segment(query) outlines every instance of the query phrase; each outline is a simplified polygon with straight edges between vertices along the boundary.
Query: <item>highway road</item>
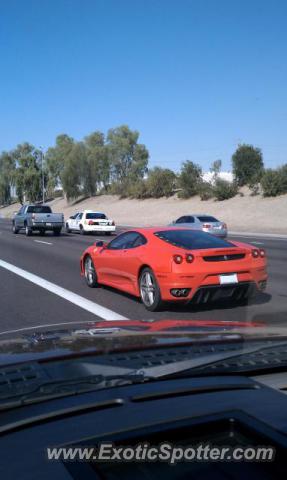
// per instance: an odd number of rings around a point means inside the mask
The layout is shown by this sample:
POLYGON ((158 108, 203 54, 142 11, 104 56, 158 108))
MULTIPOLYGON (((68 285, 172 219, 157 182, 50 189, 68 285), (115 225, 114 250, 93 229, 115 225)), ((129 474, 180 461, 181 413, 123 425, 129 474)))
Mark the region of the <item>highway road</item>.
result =
POLYGON ((136 320, 161 318, 170 319, 194 319, 240 321, 260 321, 270 325, 287 325, 287 239, 271 239, 256 237, 240 238, 240 240, 265 248, 268 256, 269 281, 267 291, 256 298, 247 307, 227 303, 211 304, 203 306, 181 306, 170 304, 161 312, 149 313, 136 298, 105 287, 94 289, 88 288, 79 273, 79 258, 84 249, 98 239, 108 237, 81 236, 77 233, 55 237, 48 232, 44 237, 37 234, 27 238, 22 232, 17 235, 12 235, 10 222, 0 218, 0 334, 6 331, 26 329, 30 327, 84 321, 110 320, 124 318, 136 320))

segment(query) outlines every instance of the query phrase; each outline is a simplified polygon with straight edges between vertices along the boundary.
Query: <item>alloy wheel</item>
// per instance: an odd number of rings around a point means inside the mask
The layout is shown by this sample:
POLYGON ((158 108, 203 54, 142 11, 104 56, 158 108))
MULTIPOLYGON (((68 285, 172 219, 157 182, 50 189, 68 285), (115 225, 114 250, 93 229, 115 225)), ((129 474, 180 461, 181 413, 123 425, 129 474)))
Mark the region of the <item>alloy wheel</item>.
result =
POLYGON ((153 305, 155 301, 156 288, 155 285, 154 280, 150 272, 146 270, 141 277, 140 286, 140 290, 142 299, 144 304, 149 307, 153 305))
POLYGON ((86 281, 88 285, 92 287, 96 285, 97 281, 97 277, 94 265, 91 257, 89 256, 87 257, 86 258, 84 264, 84 272, 86 281))

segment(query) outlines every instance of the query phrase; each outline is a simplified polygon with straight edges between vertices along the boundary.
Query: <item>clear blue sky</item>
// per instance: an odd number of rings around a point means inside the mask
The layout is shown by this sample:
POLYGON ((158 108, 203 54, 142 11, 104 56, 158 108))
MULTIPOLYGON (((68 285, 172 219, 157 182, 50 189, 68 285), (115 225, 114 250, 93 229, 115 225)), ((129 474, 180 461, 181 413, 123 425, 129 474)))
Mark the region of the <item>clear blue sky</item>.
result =
POLYGON ((238 142, 251 143, 262 148, 266 165, 273 166, 287 162, 287 27, 287 2, 282 0, 18 0, 0 0, 0 151, 12 148, 24 140, 46 148, 53 144, 57 134, 66 133, 78 139, 97 129, 104 131, 124 123, 141 132, 140 141, 147 145, 151 156, 151 163, 178 169, 183 160, 192 159, 208 169, 213 159, 222 158, 224 169, 230 169, 230 157, 238 142))

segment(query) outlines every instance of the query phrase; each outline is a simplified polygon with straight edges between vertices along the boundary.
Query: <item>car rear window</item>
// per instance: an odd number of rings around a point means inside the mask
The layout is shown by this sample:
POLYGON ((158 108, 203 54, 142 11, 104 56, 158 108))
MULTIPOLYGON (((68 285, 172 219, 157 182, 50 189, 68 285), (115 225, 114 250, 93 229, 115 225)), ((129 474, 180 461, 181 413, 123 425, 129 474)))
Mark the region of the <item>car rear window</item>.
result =
POLYGON ((203 249, 222 248, 228 248, 232 247, 236 248, 236 246, 228 241, 218 238, 210 234, 204 232, 192 230, 179 230, 174 230, 160 231, 153 234, 160 239, 168 243, 177 247, 182 248, 189 250, 203 249))
POLYGON ((29 206, 27 210, 27 213, 35 213, 39 214, 44 213, 42 214, 48 213, 52 213, 51 208, 47 206, 29 206))
POLYGON ((215 217, 211 216, 199 216, 196 218, 198 218, 200 222, 218 222, 218 221, 215 217))
POLYGON ((101 213, 87 213, 86 215, 86 219, 105 219, 107 218, 105 214, 101 213))

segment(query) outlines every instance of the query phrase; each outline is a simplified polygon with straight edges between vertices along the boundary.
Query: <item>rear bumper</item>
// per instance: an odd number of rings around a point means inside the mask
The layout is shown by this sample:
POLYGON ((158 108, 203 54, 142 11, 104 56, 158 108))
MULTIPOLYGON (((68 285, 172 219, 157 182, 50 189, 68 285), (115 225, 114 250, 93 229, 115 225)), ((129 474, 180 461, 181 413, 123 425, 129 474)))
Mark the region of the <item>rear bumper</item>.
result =
POLYGON ((225 229, 218 229, 214 230, 210 229, 202 229, 202 231, 203 231, 210 234, 223 239, 227 237, 228 233, 229 232, 225 229))
POLYGON ((49 222, 33 222, 30 226, 31 229, 34 230, 43 230, 41 229, 47 230, 51 230, 63 228, 63 223, 61 222, 54 222, 49 224, 49 222))
POLYGON ((184 275, 172 273, 168 274, 163 274, 157 273, 156 275, 161 292, 162 299, 168 301, 191 301, 200 302, 202 298, 207 298, 206 302, 212 299, 217 299, 226 297, 240 294, 238 296, 246 294, 250 295, 256 291, 262 291, 266 288, 267 278, 267 273, 265 268, 255 268, 248 271, 233 271, 237 273, 238 283, 224 285, 220 285, 219 274, 206 274, 184 275), (188 295, 184 298, 175 298, 170 291, 173 289, 189 289, 188 295), (246 284, 248 288, 246 293, 245 290, 246 284))
POLYGON ((251 297, 259 291, 255 282, 242 282, 235 285, 219 285, 205 286, 198 289, 190 301, 193 304, 200 304, 204 303, 213 302, 224 299, 228 300, 237 301, 243 300, 251 297))
POLYGON ((116 228, 116 226, 110 225, 84 225, 83 227, 85 232, 115 232, 116 228))

